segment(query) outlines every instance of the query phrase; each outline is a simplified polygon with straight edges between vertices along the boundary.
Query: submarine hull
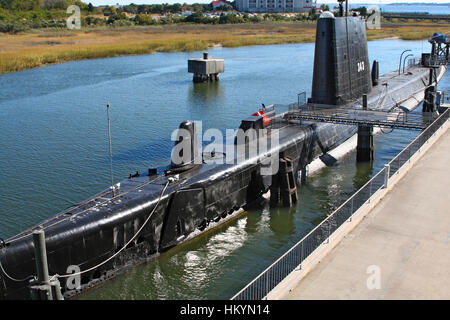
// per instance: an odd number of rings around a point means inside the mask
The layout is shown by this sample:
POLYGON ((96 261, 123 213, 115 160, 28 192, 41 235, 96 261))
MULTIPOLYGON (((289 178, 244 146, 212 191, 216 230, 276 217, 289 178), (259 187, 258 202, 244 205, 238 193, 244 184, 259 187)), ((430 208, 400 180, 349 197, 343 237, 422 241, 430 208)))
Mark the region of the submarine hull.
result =
MULTIPOLYGON (((210 225, 216 225, 238 210, 249 205, 267 191, 270 186, 261 174, 261 163, 254 163, 235 168, 231 165, 215 166, 203 172, 192 169, 182 175, 180 179, 191 179, 190 183, 169 185, 150 219, 139 235, 131 244, 112 260, 91 271, 81 274, 81 287, 71 289, 72 278, 60 278, 65 297, 69 297, 110 278, 137 264, 145 262, 155 257, 159 254, 205 231, 210 225), (208 178, 213 174, 215 179, 208 178)), ((112 208, 91 203, 88 211, 82 212, 88 208, 82 206, 69 214, 63 213, 44 223, 49 270, 50 274, 66 275, 74 265, 81 270, 88 269, 109 258, 124 246, 139 229, 156 205, 165 181, 152 177, 142 176, 123 181, 121 185, 134 184, 143 184, 145 180, 156 180, 140 189, 142 196, 129 201, 122 200, 112 208)), ((356 133, 356 127, 342 125, 318 124, 302 127, 288 128, 280 139, 282 146, 276 151, 293 160, 294 172, 298 172, 314 159, 337 146, 356 133)), ((31 230, 8 240, 1 261, 6 272, 13 274, 14 278, 22 278, 36 274, 31 230)), ((28 283, 13 281, 1 274, 0 296, 4 299, 25 299, 29 297, 28 283)))

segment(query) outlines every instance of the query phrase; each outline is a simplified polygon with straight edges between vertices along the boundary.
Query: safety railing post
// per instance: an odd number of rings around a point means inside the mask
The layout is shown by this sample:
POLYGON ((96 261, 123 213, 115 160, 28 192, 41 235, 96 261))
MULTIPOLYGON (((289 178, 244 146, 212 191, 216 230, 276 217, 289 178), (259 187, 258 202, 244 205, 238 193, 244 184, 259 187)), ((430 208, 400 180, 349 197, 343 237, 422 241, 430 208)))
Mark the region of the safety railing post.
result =
POLYGON ((384 181, 383 188, 388 188, 389 177, 390 173, 390 166, 389 164, 385 164, 384 167, 384 181))

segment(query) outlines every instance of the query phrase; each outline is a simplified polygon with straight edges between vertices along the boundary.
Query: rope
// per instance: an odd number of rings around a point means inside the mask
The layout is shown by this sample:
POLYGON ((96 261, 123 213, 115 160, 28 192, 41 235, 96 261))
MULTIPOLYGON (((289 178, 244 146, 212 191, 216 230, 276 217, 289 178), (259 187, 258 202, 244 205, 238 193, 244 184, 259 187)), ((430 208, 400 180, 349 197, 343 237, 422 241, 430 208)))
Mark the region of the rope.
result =
MULTIPOLYGON (((29 279, 34 276, 29 276, 23 279, 18 279, 11 276, 7 273, 3 267, 1 261, 1 257, 0 259, 0 268, 4 275, 11 280, 15 282, 23 282, 29 279)), ((5 242, 1 237, 0 239, 0 248, 5 248, 6 246, 5 242)))
POLYGON ((114 258, 130 244, 136 238, 146 225, 156 210, 162 198, 164 193, 170 182, 171 181, 167 181, 166 185, 165 185, 155 206, 143 224, 140 228, 130 240, 118 251, 113 255, 107 259, 91 268, 75 273, 62 275, 58 275, 59 278, 65 278, 82 274, 93 270, 103 265, 108 262, 114 258))
POLYGON ((33 279, 35 279, 35 277, 31 275, 26 277, 27 278, 19 279, 15 278, 9 275, 4 269, 1 262, 1 258, 0 260, 0 268, 4 275, 11 280, 15 282, 24 282, 33 279))

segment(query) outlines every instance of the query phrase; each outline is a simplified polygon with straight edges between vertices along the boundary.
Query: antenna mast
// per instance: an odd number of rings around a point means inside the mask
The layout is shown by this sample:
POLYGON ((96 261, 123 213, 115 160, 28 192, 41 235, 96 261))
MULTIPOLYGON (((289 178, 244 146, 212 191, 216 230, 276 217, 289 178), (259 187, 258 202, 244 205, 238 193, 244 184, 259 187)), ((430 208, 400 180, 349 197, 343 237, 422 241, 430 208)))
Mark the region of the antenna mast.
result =
POLYGON ((339 16, 344 17, 344 16, 348 16, 348 0, 337 0, 339 4, 339 16), (343 2, 345 2, 345 10, 344 7, 343 2))
POLYGON ((107 107, 107 111, 108 129, 108 133, 109 147, 110 165, 110 175, 111 179, 112 197, 116 196, 115 195, 114 184, 113 176, 112 161, 112 150, 111 137, 110 122, 109 111, 110 105, 108 102, 107 107))

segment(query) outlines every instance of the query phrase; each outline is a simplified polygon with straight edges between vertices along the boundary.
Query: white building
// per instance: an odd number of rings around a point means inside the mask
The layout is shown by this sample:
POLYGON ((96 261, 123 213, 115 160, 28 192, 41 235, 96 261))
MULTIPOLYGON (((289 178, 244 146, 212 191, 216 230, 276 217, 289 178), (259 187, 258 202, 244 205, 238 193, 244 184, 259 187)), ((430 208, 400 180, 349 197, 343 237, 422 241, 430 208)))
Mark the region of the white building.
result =
POLYGON ((247 12, 302 12, 309 11, 311 8, 316 6, 316 0, 236 0, 236 6, 237 10, 247 12))

